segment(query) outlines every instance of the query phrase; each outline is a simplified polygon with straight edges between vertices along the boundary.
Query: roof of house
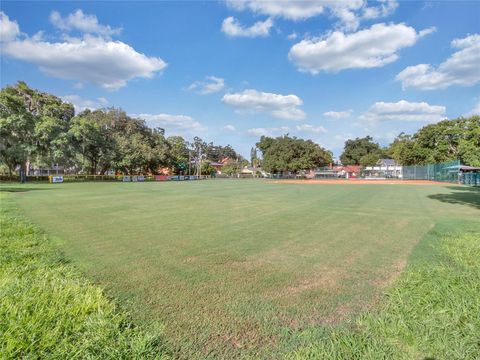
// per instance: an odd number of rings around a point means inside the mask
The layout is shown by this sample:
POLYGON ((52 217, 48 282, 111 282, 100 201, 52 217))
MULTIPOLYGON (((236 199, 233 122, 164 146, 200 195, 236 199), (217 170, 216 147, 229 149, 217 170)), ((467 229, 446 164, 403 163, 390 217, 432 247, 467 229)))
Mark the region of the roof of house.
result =
POLYGON ((346 165, 345 167, 344 165, 344 170, 348 172, 360 172, 361 166, 359 165, 346 165))
POLYGON ((392 166, 396 166, 398 165, 394 159, 380 159, 377 161, 377 165, 392 166))
POLYGON ((473 171, 478 170, 480 170, 480 167, 476 167, 464 165, 453 165, 455 166, 450 166, 445 169, 449 169, 456 170, 466 171, 473 170, 473 171))
POLYGON ((347 172, 360 172, 361 166, 359 165, 341 165, 339 166, 334 166, 330 169, 322 169, 325 171, 341 171, 343 170, 347 172))

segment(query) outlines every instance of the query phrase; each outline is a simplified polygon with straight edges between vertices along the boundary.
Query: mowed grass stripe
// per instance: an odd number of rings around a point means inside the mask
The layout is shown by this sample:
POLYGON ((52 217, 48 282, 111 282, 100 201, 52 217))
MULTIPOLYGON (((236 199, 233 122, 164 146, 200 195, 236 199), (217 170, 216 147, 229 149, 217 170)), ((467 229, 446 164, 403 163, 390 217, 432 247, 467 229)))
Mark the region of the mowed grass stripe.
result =
POLYGON ((260 356, 294 346, 295 342, 283 339, 285 331, 293 334, 308 326, 332 324, 347 320, 372 304, 403 268, 413 248, 437 222, 445 218, 474 219, 480 214, 474 206, 442 202, 429 197, 453 193, 449 186, 369 185, 344 185, 310 186, 251 181, 206 181, 181 183, 79 184, 44 185, 18 196, 19 203, 27 214, 49 232, 64 240, 64 250, 81 269, 120 298, 132 302, 132 310, 138 320, 158 319, 165 323, 167 336, 182 358, 229 357, 241 354, 260 356))

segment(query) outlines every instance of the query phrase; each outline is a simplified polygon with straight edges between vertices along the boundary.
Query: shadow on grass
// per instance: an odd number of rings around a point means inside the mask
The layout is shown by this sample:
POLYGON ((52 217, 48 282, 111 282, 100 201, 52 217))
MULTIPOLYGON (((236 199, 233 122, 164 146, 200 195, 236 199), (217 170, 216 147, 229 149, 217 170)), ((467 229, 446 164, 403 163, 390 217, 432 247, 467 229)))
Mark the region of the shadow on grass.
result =
POLYGON ((37 188, 31 187, 33 188, 27 187, 22 187, 21 185, 15 186, 1 186, 0 184, 0 193, 3 192, 18 193, 34 191, 43 190, 52 190, 49 188, 37 188))
POLYGON ((462 186, 451 186, 447 188, 453 191, 447 194, 436 194, 430 195, 427 197, 444 202, 454 204, 458 204, 470 206, 475 208, 480 209, 480 188, 476 187, 462 186))

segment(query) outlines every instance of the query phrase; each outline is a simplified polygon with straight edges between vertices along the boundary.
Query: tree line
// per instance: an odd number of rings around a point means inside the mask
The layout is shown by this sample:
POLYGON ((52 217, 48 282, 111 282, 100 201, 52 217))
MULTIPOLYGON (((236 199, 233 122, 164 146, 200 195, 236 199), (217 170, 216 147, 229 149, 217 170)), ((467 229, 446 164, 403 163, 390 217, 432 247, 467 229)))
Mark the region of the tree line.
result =
MULTIPOLYGON (((11 174, 17 171, 25 177, 31 167, 48 168, 53 164, 59 164, 75 173, 104 174, 108 171, 125 174, 156 173, 166 168, 178 174, 212 174, 215 170, 210 163, 230 159, 222 168, 222 173, 229 175, 237 174, 249 163, 229 145, 224 146, 207 143, 197 136, 190 142, 179 136, 166 137, 164 129, 148 127, 144 120, 128 116, 123 110, 116 108, 85 110, 76 115, 73 105, 53 95, 30 88, 22 81, 12 86, 7 86, 0 91, 0 165, 11 174)), ((382 147, 370 136, 347 140, 339 161, 345 165, 373 166, 382 158, 392 158, 402 165, 420 165, 459 159, 465 165, 480 166, 480 116, 447 120, 425 126, 412 135, 400 133, 389 146, 382 147)), ((269 173, 294 172, 321 167, 333 163, 332 153, 311 140, 298 139, 287 134, 276 138, 262 136, 251 151, 250 164, 255 168, 261 167, 269 173)))
POLYGON ((29 88, 25 82, 19 82, 15 85, 6 87, 0 91, 0 160, 10 175, 17 171, 21 174, 27 175, 31 166, 38 168, 50 168, 54 163, 78 173, 105 174, 108 170, 125 174, 148 173, 157 174, 161 168, 168 168, 177 173, 196 173, 209 174, 214 170, 208 163, 220 161, 227 157, 234 163, 243 164, 244 159, 230 145, 224 146, 207 143, 197 136, 190 142, 179 136, 166 137, 164 129, 148 127, 144 120, 130 117, 123 110, 114 108, 94 110, 86 110, 75 115, 74 106, 53 95, 29 88))
POLYGON ((340 157, 341 164, 352 165, 373 166, 381 158, 392 158, 398 163, 405 166, 430 164, 458 160, 463 164, 473 166, 480 166, 480 116, 475 115, 467 118, 462 117, 455 119, 442 121, 424 126, 412 135, 404 133, 399 134, 389 146, 383 148, 369 136, 346 141, 344 150, 340 157))

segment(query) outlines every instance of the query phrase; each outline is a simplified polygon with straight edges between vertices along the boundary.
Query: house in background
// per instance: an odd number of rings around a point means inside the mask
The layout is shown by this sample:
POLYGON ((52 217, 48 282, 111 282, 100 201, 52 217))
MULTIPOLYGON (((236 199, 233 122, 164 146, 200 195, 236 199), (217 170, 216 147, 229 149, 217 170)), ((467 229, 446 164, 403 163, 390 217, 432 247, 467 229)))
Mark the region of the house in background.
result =
POLYGON ((27 175, 41 176, 58 175, 62 175, 66 172, 65 171, 64 167, 58 164, 51 164, 51 166, 49 167, 41 167, 35 168, 29 165, 29 170, 27 175))
POLYGON ((229 157, 225 157, 219 162, 210 162, 210 165, 215 169, 218 174, 222 174, 222 170, 223 166, 227 165, 230 161, 230 159, 229 157))
POLYGON ((391 159, 379 159, 375 166, 369 166, 365 167, 364 172, 366 178, 402 178, 402 166, 398 164, 395 160, 391 159))
POLYGON ((347 165, 343 166, 338 166, 338 173, 339 177, 342 177, 347 179, 354 178, 358 178, 360 175, 361 170, 361 166, 359 165, 347 165))
POLYGON ((361 170, 361 165, 330 165, 330 166, 318 169, 314 171, 314 178, 321 179, 328 179, 341 178, 350 179, 359 178, 361 170))
POLYGON ((239 177, 260 177, 267 178, 271 176, 271 175, 265 172, 262 168, 258 167, 245 166, 239 173, 239 177))

